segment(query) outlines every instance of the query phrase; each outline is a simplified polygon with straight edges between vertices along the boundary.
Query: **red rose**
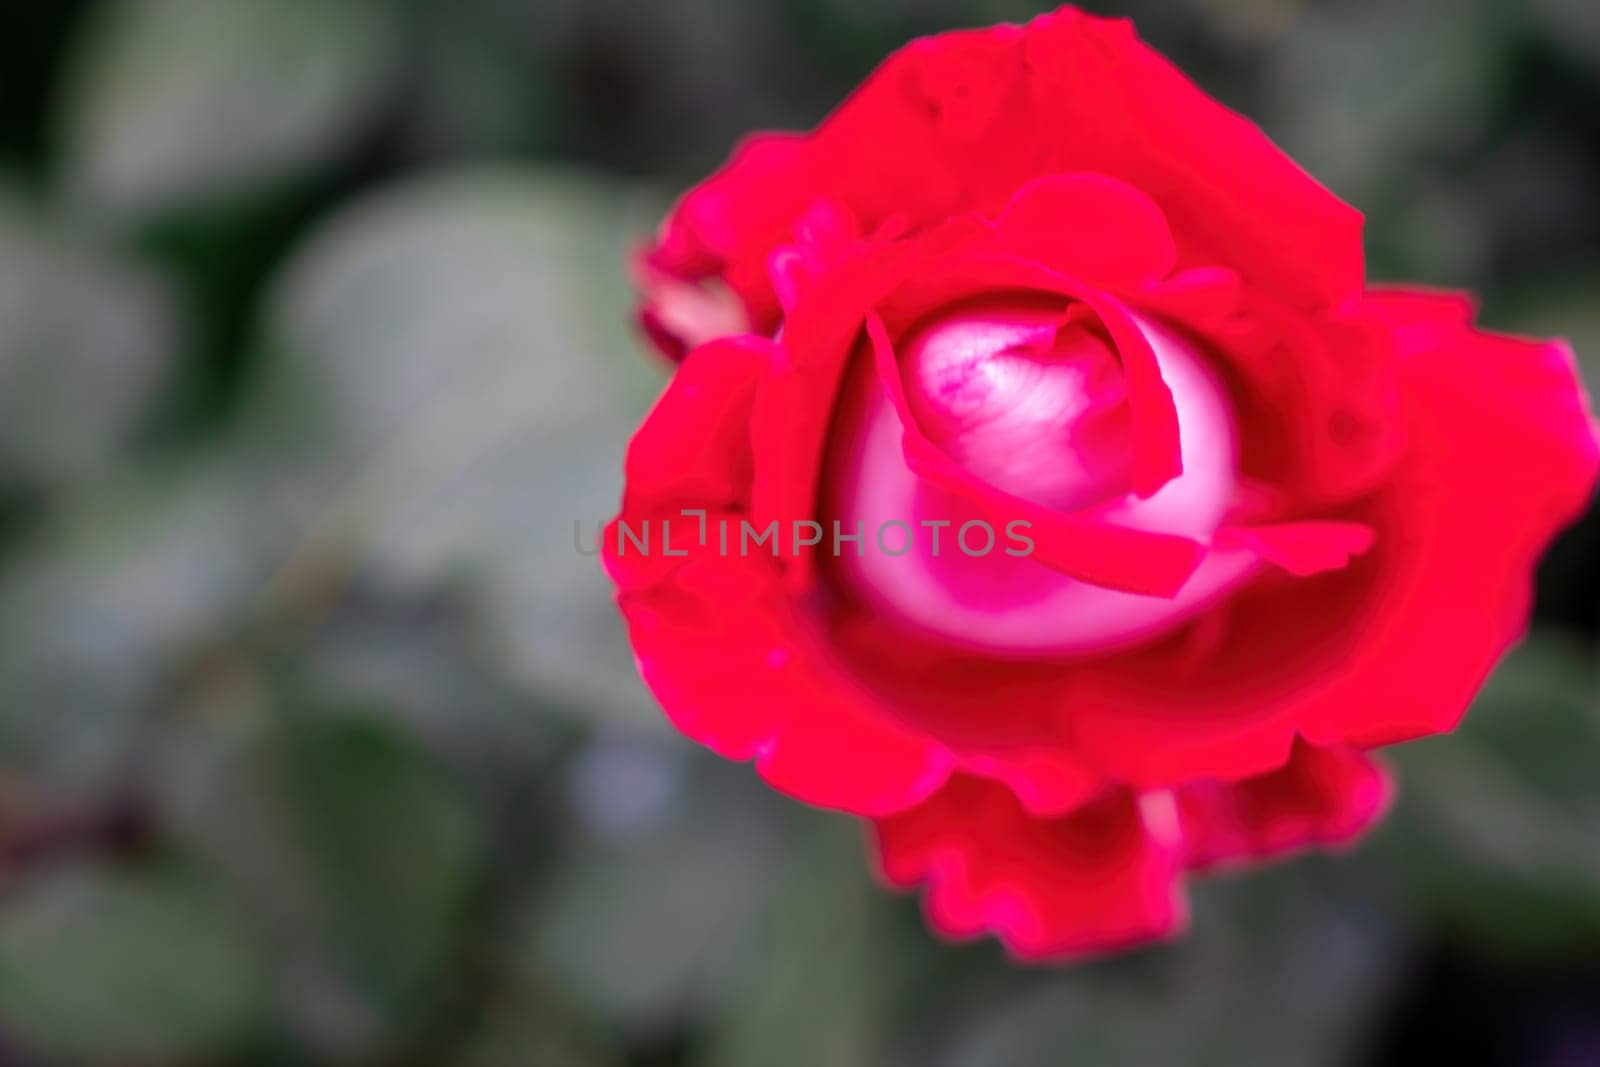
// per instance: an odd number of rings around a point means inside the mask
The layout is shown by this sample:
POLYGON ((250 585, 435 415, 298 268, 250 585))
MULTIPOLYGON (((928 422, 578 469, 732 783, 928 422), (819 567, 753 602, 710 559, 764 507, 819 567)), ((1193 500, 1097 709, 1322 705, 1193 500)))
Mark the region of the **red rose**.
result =
POLYGON ((646 328, 682 364, 628 449, 623 515, 606 530, 604 551, 644 680, 680 730, 799 799, 873 819, 882 875, 895 886, 925 885, 929 921, 951 937, 994 931, 1016 955, 1035 959, 1109 949, 1168 934, 1182 925, 1184 872, 1353 840, 1382 813, 1391 787, 1370 749, 1450 729, 1529 616, 1530 574, 1545 544, 1590 498, 1600 448, 1565 346, 1477 332, 1467 297, 1365 287, 1360 215, 1306 176, 1252 125, 1209 99, 1119 22, 1066 9, 1028 24, 921 39, 895 55, 811 135, 755 137, 677 206, 640 260, 646 328))

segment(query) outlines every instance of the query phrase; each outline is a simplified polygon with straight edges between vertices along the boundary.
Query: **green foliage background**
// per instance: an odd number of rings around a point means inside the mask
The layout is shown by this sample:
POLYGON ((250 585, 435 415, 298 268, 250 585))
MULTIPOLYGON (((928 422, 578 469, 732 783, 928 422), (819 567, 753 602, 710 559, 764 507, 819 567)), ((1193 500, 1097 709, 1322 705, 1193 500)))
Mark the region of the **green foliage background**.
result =
MULTIPOLYGON (((1540 580, 1540 627, 1498 673, 1460 733, 1398 751, 1404 794, 1390 823, 1352 857, 1315 857, 1198 888, 1194 934, 1178 945, 1067 971, 1017 969, 993 946, 950 947, 924 933, 912 902, 873 888, 854 825, 771 797, 745 768, 720 764, 667 730, 638 685, 599 569, 573 555, 571 520, 607 517, 617 501, 621 447, 662 380, 629 331, 624 256, 679 191, 754 127, 809 127, 889 50, 916 33, 1029 16, 1044 6, 1011 0, 676 0, 64 0, 9 12, 0 57, 0 1065, 319 1064, 760 1067, 1407 1063, 1422 1051, 1461 1063, 1600 1064, 1600 707, 1595 699, 1600 527, 1594 515, 1558 545, 1540 580)), ((1339 193, 1366 209, 1372 274, 1482 290, 1492 326, 1569 337, 1600 382, 1600 8, 1585 0, 1153 0, 1114 6, 1221 99, 1245 111, 1339 193)))

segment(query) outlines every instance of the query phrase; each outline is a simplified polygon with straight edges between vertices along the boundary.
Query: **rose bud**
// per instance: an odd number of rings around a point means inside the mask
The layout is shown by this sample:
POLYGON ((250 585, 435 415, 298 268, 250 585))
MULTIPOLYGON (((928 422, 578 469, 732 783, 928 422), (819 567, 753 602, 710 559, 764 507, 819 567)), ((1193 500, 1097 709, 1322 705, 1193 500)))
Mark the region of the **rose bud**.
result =
POLYGON ((679 730, 799 800, 869 819, 879 872, 893 887, 922 887, 929 923, 951 938, 993 932, 1021 959, 1069 958, 1165 937, 1182 927, 1187 873, 1354 841, 1383 814, 1393 787, 1372 749, 1452 729, 1497 660, 1528 626, 1531 574, 1548 541, 1587 506, 1600 463, 1596 429, 1565 345, 1480 332, 1470 297, 1366 284, 1359 214, 1306 176, 1253 125, 1209 99, 1120 22, 1066 9, 1029 23, 918 40, 893 56, 810 135, 758 135, 676 206, 639 260, 643 322, 676 371, 627 451, 624 503, 602 546, 643 679, 679 730))

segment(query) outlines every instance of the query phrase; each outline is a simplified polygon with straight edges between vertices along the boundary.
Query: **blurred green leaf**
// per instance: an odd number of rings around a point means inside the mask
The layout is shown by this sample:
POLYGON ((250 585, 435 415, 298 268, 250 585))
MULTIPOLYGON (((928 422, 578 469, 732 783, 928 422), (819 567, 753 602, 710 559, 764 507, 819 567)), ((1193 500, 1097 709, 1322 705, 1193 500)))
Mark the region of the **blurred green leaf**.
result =
POLYGON ((158 389, 166 380, 181 346, 181 323, 173 295, 161 277, 86 239, 59 222, 0 195, 0 486, 48 487, 103 472, 147 417, 158 389))
POLYGON ((269 1002, 259 952, 215 895, 191 876, 169 870, 127 871, 76 865, 42 872, 9 891, 0 910, 0 1024, 46 1055, 112 1062, 197 1061, 253 1038, 264 1023, 269 1002))
POLYGON ((364 979, 392 998, 404 996, 441 960, 470 893, 482 848, 472 812, 436 770, 375 725, 318 718, 294 724, 278 754, 293 818, 338 910, 341 933, 350 937, 349 956, 364 979))
POLYGON ((367 1055, 430 1021, 418 1008, 437 995, 464 932, 468 906, 484 872, 484 829, 459 788, 424 755, 386 730, 382 720, 356 712, 305 706, 245 682, 225 685, 208 704, 193 710, 214 720, 210 729, 189 729, 170 746, 160 770, 163 815, 178 840, 224 878, 262 923, 273 944, 293 1029, 313 1047, 340 1056, 367 1055))
POLYGON ((385 102, 400 53, 394 5, 375 0, 130 0, 95 5, 70 68, 62 103, 60 177, 70 199, 87 213, 120 221, 142 222, 229 201, 334 162, 352 149, 385 102))
POLYGON ((302 476, 301 498, 319 502, 299 556, 312 562, 340 556, 393 588, 425 589, 449 580, 467 591, 488 625, 503 671, 545 700, 636 728, 655 728, 658 719, 637 681, 599 561, 578 552, 575 523, 588 539, 619 504, 622 447, 659 384, 626 326, 625 249, 646 226, 654 199, 632 188, 584 175, 556 176, 538 171, 480 170, 425 178, 360 203, 317 234, 291 262, 271 304, 265 349, 273 358, 262 449, 302 476))
POLYGON ((239 627, 271 567, 269 514, 257 505, 263 486, 228 463, 137 470, 68 495, 54 514, 14 548, 9 568, 0 574, 0 762, 61 789, 92 793, 115 787, 135 769, 141 733, 172 682, 205 645, 229 637, 239 627))
MULTIPOLYGON (((632 1036, 659 1036, 667 1027, 716 1012, 726 1000, 739 953, 782 865, 784 829, 771 798, 744 768, 725 767, 705 758, 685 789, 668 794, 664 805, 640 812, 621 826, 609 828, 572 820, 582 835, 557 853, 549 880, 529 899, 513 939, 512 971, 547 976, 598 1015, 610 1019, 632 1036)), ((624 792, 625 782, 613 779, 607 792, 624 792)))
POLYGON ((565 992, 524 972, 492 995, 480 1023, 451 1062, 456 1067, 525 1067, 531 1063, 542 1067, 618 1067, 625 1062, 622 1051, 597 1028, 576 1016, 565 992))
POLYGON ((707 1067, 739 1067, 758 1063, 766 1067, 876 1067, 886 1060, 898 968, 904 965, 891 934, 892 900, 874 886, 868 870, 860 823, 851 819, 816 814, 806 820, 805 837, 791 852, 777 892, 743 944, 743 958, 733 980, 734 1000, 712 1031, 700 1061, 707 1067))
POLYGON ((1458 161, 1482 139, 1495 115, 1496 94, 1507 68, 1506 10, 1493 0, 1416 0, 1406 3, 1303 4, 1270 54, 1260 111, 1253 114, 1299 163, 1336 193, 1369 214, 1368 235, 1376 273, 1428 278, 1436 284, 1479 284, 1485 279, 1491 254, 1491 221, 1474 189, 1466 184, 1458 161))
POLYGON ((401 596, 359 586, 347 593, 320 625, 305 632, 304 647, 296 663, 302 685, 314 691, 318 700, 343 706, 360 706, 389 723, 454 771, 467 788, 492 800, 526 791, 562 750, 561 738, 548 719, 533 714, 502 680, 485 669, 485 654, 459 596, 446 593, 401 596))
POLYGON ((1505 39, 1494 30, 1503 14, 1492 0, 1416 0, 1410 3, 1355 3, 1331 6, 1306 5, 1272 57, 1270 104, 1288 151, 1337 191, 1359 203, 1370 199, 1379 178, 1405 175, 1404 164, 1420 154, 1469 144, 1486 123, 1495 88, 1496 61, 1505 39), (1403 79, 1390 75, 1404 69, 1403 79))

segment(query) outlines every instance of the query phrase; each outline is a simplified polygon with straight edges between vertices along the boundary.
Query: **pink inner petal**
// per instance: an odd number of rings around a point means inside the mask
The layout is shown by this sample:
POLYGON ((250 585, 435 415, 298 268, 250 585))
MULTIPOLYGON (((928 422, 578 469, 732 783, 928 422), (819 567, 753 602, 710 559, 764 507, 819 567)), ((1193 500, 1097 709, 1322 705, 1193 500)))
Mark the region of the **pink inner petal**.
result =
MULTIPOLYGON (((918 424, 908 440, 934 444, 968 474, 1022 500, 1056 510, 1083 510, 1097 521, 1138 531, 1209 541, 1234 499, 1237 478, 1233 420, 1223 387, 1189 343, 1153 322, 1138 322, 1175 400, 1185 471, 1146 499, 1136 496, 1130 483, 1130 427, 1126 377, 1103 338, 1064 317, 1058 305, 1012 297, 958 308, 909 335, 899 347, 900 402, 918 424)), ((1005 550, 1022 548, 980 503, 916 474, 907 463, 905 427, 870 358, 861 358, 849 370, 824 479, 824 513, 851 531, 859 524, 867 531, 862 555, 847 548, 835 561, 845 583, 903 621, 963 646, 1025 655, 1094 652, 1144 641, 1188 620, 1259 567, 1256 553, 1244 547, 1213 550, 1175 598, 1119 592, 1070 577, 1005 550), (994 548, 976 555, 988 539, 978 527, 962 542, 961 526, 981 519, 995 528, 994 548), (880 544, 875 531, 890 530, 880 544)))

